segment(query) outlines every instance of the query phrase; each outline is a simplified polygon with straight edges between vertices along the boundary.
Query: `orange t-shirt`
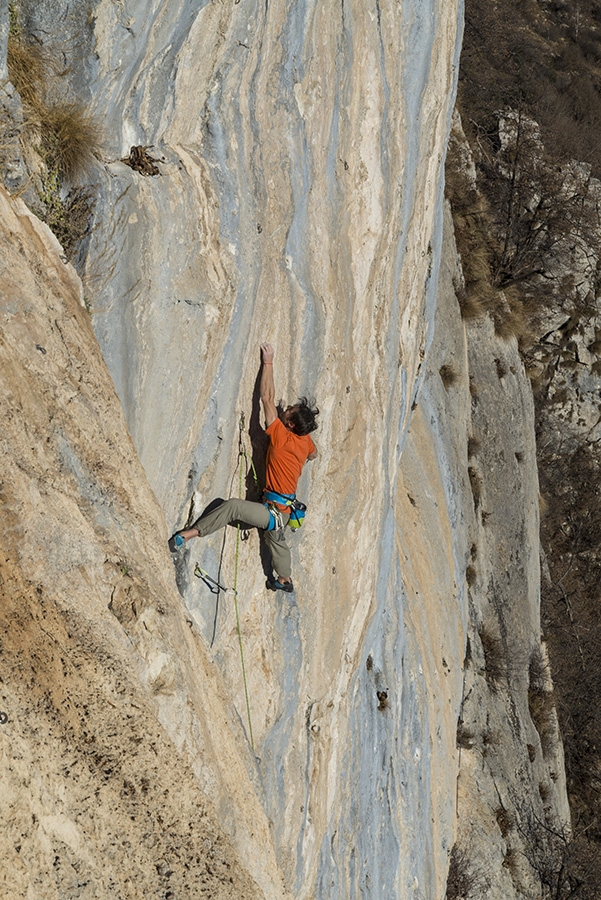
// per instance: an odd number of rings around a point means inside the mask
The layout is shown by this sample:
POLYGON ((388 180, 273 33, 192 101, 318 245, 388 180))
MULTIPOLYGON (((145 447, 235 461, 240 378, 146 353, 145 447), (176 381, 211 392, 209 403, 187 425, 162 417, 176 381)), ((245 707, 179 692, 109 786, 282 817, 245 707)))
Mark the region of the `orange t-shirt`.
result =
POLYGON ((285 494, 295 494, 298 481, 307 458, 316 449, 310 435, 299 436, 287 429, 278 417, 266 430, 270 438, 270 444, 267 452, 266 463, 266 489, 272 491, 285 494))

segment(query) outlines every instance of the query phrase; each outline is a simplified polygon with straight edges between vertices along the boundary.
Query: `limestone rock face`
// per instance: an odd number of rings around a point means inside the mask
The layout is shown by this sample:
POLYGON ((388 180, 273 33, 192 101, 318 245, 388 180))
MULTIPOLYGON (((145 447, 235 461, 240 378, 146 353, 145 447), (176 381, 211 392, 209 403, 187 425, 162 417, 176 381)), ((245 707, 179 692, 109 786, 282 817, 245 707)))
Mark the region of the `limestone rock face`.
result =
MULTIPOLYGON (((294 552, 298 599, 266 594, 256 535, 242 547, 238 590, 254 738, 264 807, 274 828, 273 842, 287 883, 298 895, 310 895, 317 885, 332 896, 371 883, 373 890, 398 893, 406 883, 442 884, 447 850, 423 854, 414 813, 431 798, 430 765, 413 738, 418 772, 410 811, 401 813, 396 751, 374 770, 373 761, 424 708, 402 705, 392 682, 402 661, 401 620, 381 638, 396 650, 395 670, 374 648, 369 671, 364 635, 377 608, 396 607, 395 588, 377 574, 390 566, 391 515, 400 451, 432 322, 441 225, 442 167, 453 93, 461 21, 454 3, 335 6, 155 3, 98 3, 86 24, 73 4, 23 4, 30 30, 46 35, 54 22, 81 28, 83 47, 92 44, 95 52, 79 69, 81 85, 106 123, 108 165, 100 178, 95 226, 83 268, 85 299, 138 453, 170 528, 183 524, 191 501, 229 492, 237 463, 240 414, 254 437, 259 425, 255 384, 260 339, 277 345, 276 380, 283 395, 314 392, 321 408, 320 455, 303 487, 312 515, 294 552), (162 175, 145 178, 119 161, 135 145, 150 145, 162 175), (367 721, 383 746, 352 750, 367 721), (358 834, 362 849, 349 852, 348 830, 358 834), (380 710, 377 691, 391 696, 380 710), (358 828, 367 810, 372 824, 358 828)), ((216 600, 192 573, 194 556, 177 574, 196 627, 208 641, 217 615, 213 653, 248 733, 231 594, 216 600)), ((232 584, 235 546, 229 536, 220 570, 221 535, 194 549, 207 569, 232 584)), ((158 648, 149 660, 150 680, 173 690, 175 662, 158 648)), ((128 583, 105 596, 127 630, 132 617, 128 583)), ((161 712, 161 720, 181 742, 186 734, 186 704, 161 712)), ((202 783, 225 814, 229 796, 196 759, 202 783)), ((248 831, 235 809, 225 815, 237 851, 248 844, 248 831)), ((251 872, 266 892, 277 879, 251 872)), ((104 507, 96 493, 88 500, 95 516, 104 507)), ((163 552, 159 578, 171 574, 163 552)))
POLYGON ((0 128, 2 132, 2 139, 0 143, 0 168, 3 173, 3 179, 10 188, 18 187, 25 176, 25 172, 18 142, 19 131, 22 126, 22 108, 19 96, 10 82, 8 77, 7 60, 7 52, 9 32, 9 14, 8 3, 2 2, 0 6, 0 128))
MULTIPOLYGON (((451 212, 447 212, 435 335, 429 357, 424 399, 429 398, 436 371, 447 388, 447 399, 432 422, 456 422, 458 402, 465 415, 451 440, 435 440, 436 445, 464 447, 451 480, 461 517, 453 530, 463 548, 468 617, 462 693, 457 724, 458 767, 456 840, 449 878, 455 889, 469 885, 473 895, 492 897, 545 896, 548 889, 558 892, 564 876, 564 855, 570 827, 563 758, 546 647, 540 636, 539 502, 533 394, 514 338, 505 341, 497 335, 491 318, 468 319, 458 332, 456 291, 462 287, 463 274, 452 237, 451 212)), ((453 131, 468 175, 473 169, 469 148, 457 116, 453 131)))
MULTIPOLYGON (((430 321, 423 313, 436 270, 442 166, 452 98, 459 32, 459 11, 455 3, 352 4, 187 4, 158 2, 149 16, 146 3, 98 3, 94 10, 93 101, 106 124, 108 159, 126 158, 132 145, 150 145, 162 176, 144 178, 117 161, 110 163, 100 185, 100 200, 85 269, 95 329, 119 393, 142 462, 172 524, 180 524, 193 490, 224 490, 235 458, 238 416, 244 410, 250 419, 260 340, 269 337, 277 347, 277 386, 286 398, 307 390, 318 395, 323 408, 323 442, 334 425, 340 441, 368 400, 393 437, 385 455, 394 463, 397 431, 404 428, 430 321)), ((384 450, 381 430, 373 434, 375 467, 384 450)))
POLYGON ((0 725, 2 846, 0 878, 6 897, 144 897, 149 895, 241 897, 286 896, 270 844, 269 829, 256 795, 234 715, 218 674, 189 623, 173 577, 163 516, 147 484, 81 298, 81 284, 52 235, 19 201, 11 201, 0 188, 1 295, 2 468, 1 581, 2 598, 1 709, 8 719, 0 725), (230 835, 244 831, 244 862, 232 847, 230 835))
MULTIPOLYGON (((433 804, 434 769, 421 741, 429 742, 429 695, 420 689, 406 705, 402 677, 411 696, 424 647, 406 657, 404 626, 397 610, 401 583, 393 535, 399 459, 432 328, 441 232, 442 169, 453 98, 461 23, 459 5, 436 2, 380 4, 157 4, 148 16, 145 4, 100 2, 93 10, 96 60, 89 87, 107 125, 110 159, 123 159, 134 145, 148 146, 162 175, 144 178, 116 160, 106 167, 85 267, 93 325, 114 380, 138 453, 171 528, 181 527, 213 498, 239 492, 239 428, 260 472, 263 451, 256 384, 261 339, 276 345, 276 390, 287 402, 304 393, 316 396, 321 411, 317 461, 310 466, 299 491, 311 509, 302 537, 292 538, 297 595, 291 599, 267 594, 257 535, 242 545, 237 580, 253 734, 278 854, 287 882, 302 897, 313 891, 343 896, 360 887, 388 893, 440 890, 447 866, 446 846, 426 858, 414 816, 433 804), (414 760, 405 778, 398 775, 396 745, 410 724, 418 730, 405 749, 414 760), (376 691, 391 692, 387 712, 379 708, 376 691), (405 812, 402 783, 412 784, 405 812), (348 834, 357 834, 357 848, 350 852, 348 834)), ((209 641, 249 734, 232 594, 219 601, 192 575, 196 562, 230 587, 234 582, 235 534, 199 541, 178 569, 178 583, 201 634, 209 641)), ((444 743, 445 778, 455 780, 444 743)))

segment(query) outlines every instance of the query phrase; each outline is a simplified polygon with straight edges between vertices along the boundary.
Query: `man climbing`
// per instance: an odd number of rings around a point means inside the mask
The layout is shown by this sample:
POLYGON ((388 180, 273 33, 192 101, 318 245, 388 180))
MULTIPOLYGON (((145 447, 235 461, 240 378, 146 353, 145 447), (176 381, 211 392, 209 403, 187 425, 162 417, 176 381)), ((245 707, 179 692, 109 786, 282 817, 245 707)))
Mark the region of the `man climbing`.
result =
POLYGON ((277 574, 271 585, 275 590, 293 591, 290 551, 286 541, 284 532, 294 511, 296 488, 305 462, 316 458, 317 450, 310 435, 317 427, 316 416, 320 413, 307 398, 302 398, 293 406, 288 406, 279 416, 276 405, 273 372, 274 348, 265 342, 261 347, 262 366, 260 384, 260 397, 265 417, 266 433, 270 439, 266 460, 266 485, 262 503, 236 499, 227 500, 211 512, 200 517, 188 528, 174 534, 169 541, 170 551, 175 552, 185 545, 186 541, 199 536, 203 537, 233 522, 239 521, 263 530, 271 555, 273 568, 277 574))

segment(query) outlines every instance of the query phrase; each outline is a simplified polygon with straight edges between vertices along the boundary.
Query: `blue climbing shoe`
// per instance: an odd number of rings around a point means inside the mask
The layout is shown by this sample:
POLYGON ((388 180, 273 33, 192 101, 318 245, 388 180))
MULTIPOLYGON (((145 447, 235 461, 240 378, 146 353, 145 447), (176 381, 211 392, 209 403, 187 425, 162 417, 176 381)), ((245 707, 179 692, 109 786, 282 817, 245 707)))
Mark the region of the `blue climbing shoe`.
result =
POLYGON ((274 591, 280 590, 285 592, 290 593, 294 591, 294 587, 292 581, 286 582, 281 582, 277 579, 274 580, 269 582, 268 583, 269 588, 274 591))
POLYGON ((185 540, 180 533, 176 533, 169 539, 168 544, 169 548, 172 553, 178 552, 185 544, 185 540))

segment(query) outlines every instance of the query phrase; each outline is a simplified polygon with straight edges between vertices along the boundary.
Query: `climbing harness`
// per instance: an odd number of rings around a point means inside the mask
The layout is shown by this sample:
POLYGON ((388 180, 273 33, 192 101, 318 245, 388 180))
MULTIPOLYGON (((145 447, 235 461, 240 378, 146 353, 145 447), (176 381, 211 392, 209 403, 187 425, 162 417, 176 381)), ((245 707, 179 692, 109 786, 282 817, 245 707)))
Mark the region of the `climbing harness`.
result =
POLYGON ((284 521, 282 512, 275 507, 266 503, 264 504, 267 508, 270 516, 269 524, 265 530, 269 532, 274 531, 279 532, 278 540, 283 534, 286 523, 284 521))
MULTIPOLYGON (((284 494, 277 492, 266 490, 263 493, 265 504, 272 515, 276 512, 280 512, 272 504, 278 504, 281 506, 285 506, 290 510, 288 524, 292 529, 297 529, 301 527, 303 523, 307 509, 306 505, 296 499, 296 495, 284 494)), ((277 526, 274 525, 266 530, 271 530, 277 526)))

